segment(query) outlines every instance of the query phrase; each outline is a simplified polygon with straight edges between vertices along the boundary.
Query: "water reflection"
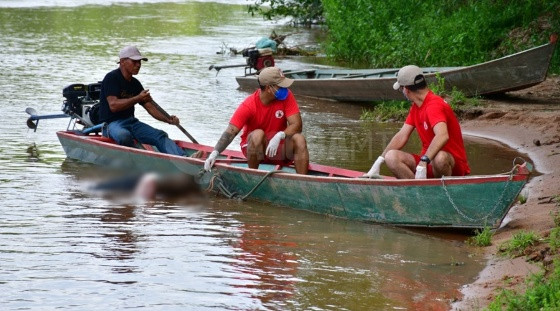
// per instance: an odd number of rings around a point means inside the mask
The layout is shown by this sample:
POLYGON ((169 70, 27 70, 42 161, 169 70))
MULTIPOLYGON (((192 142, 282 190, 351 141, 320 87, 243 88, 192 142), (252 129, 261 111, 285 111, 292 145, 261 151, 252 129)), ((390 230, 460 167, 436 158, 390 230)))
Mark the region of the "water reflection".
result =
POLYGON ((38 149, 35 143, 34 143, 28 147, 27 150, 28 157, 26 161, 31 162, 36 162, 40 161, 40 154, 38 149))
POLYGON ((468 254, 472 249, 457 247, 462 244, 462 239, 444 239, 407 230, 339 220, 308 213, 261 205, 253 201, 242 204, 228 204, 226 210, 241 211, 233 216, 245 225, 240 227, 242 232, 238 242, 232 245, 240 248, 241 254, 235 257, 241 261, 235 264, 249 282, 242 287, 259 291, 250 293, 261 300, 265 306, 281 306, 298 309, 366 309, 375 310, 397 308, 428 310, 432 308, 445 308, 449 300, 456 297, 461 283, 475 276, 480 263, 468 254), (267 292, 274 289, 280 292, 267 292))
MULTIPOLYGON (((136 206, 120 206, 103 211, 100 217, 101 222, 106 226, 114 229, 109 232, 103 234, 103 236, 107 238, 108 242, 104 244, 103 248, 106 253, 102 257, 106 259, 122 261, 131 260, 138 251, 137 247, 138 237, 134 234, 133 229, 136 224, 134 223, 136 206)), ((119 273, 129 273, 134 272, 138 267, 135 266, 123 265, 123 263, 118 263, 112 270, 119 273)))
POLYGON ((293 252, 297 246, 294 242, 284 241, 283 237, 279 236, 271 226, 265 225, 267 219, 262 219, 262 224, 244 224, 240 227, 241 235, 238 241, 233 246, 242 250, 236 257, 237 261, 234 265, 234 269, 244 275, 250 275, 251 277, 245 280, 245 284, 239 285, 240 292, 249 294, 253 298, 258 299, 264 306, 278 306, 278 304, 282 304, 293 295, 296 288, 295 284, 299 265, 297 255, 293 252))

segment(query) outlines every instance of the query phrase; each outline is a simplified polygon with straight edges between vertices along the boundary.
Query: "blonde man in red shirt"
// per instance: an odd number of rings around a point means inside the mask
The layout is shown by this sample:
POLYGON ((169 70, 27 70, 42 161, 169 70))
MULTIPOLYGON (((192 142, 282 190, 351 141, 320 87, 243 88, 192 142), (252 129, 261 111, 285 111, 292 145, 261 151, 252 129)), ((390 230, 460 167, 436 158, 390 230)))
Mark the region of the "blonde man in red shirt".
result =
POLYGON ((294 163, 297 173, 304 174, 308 173, 309 157, 306 141, 302 133, 302 120, 298 105, 292 93, 288 88, 294 81, 285 77, 280 69, 276 67, 267 67, 260 72, 258 76, 259 88, 239 105, 231 118, 228 126, 215 146, 214 149, 205 162, 204 169, 210 171, 219 153, 223 152, 241 130, 243 130, 241 137, 241 150, 246 157, 250 168, 258 168, 260 163, 287 164, 294 163))
POLYGON ((385 162, 392 173, 398 178, 422 179, 429 178, 439 178, 443 176, 462 176, 470 174, 470 170, 467 159, 459 123, 450 106, 440 97, 434 94, 427 86, 422 70, 418 66, 410 65, 400 69, 397 75, 397 81, 393 86, 394 90, 400 90, 403 94, 412 104, 406 120, 403 126, 392 139, 364 177, 373 177, 379 174, 381 164, 385 162), (407 143, 414 129, 416 129, 422 143, 422 149, 420 154, 411 154, 401 150, 407 143))

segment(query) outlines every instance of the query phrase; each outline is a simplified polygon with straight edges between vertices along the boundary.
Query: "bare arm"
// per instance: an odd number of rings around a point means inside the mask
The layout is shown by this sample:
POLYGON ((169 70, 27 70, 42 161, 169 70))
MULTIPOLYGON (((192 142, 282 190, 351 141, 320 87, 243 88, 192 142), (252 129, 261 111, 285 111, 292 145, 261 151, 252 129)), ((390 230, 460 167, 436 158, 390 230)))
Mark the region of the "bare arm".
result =
POLYGON ((173 115, 168 117, 164 112, 157 108, 156 104, 152 99, 144 104, 144 107, 152 117, 160 121, 165 122, 171 124, 177 125, 180 123, 178 118, 177 117, 173 115))
POLYGON ((143 90, 137 95, 133 97, 120 99, 115 96, 107 96, 107 100, 109 105, 110 110, 114 113, 125 110, 133 106, 137 103, 143 103, 152 100, 148 90, 143 90))
POLYGON ((287 118, 288 126, 284 131, 287 137, 291 136, 297 133, 301 133, 302 131, 302 121, 301 114, 299 113, 295 113, 297 114, 292 115, 287 118))
POLYGON ((445 145, 449 141, 449 136, 446 122, 439 122, 433 128, 435 135, 433 139, 427 149, 426 154, 429 159, 433 159, 436 155, 445 145))
POLYGON ((236 136, 239 133, 240 129, 235 126, 231 124, 230 123, 215 146, 214 149, 220 153, 224 151, 226 149, 236 136))
POLYGON ((406 144, 408 142, 409 138, 412 133, 414 129, 414 127, 413 126, 408 124, 404 124, 402 128, 395 134, 389 143, 384 150, 381 156, 384 157, 386 153, 390 150, 399 150, 403 148, 406 144))

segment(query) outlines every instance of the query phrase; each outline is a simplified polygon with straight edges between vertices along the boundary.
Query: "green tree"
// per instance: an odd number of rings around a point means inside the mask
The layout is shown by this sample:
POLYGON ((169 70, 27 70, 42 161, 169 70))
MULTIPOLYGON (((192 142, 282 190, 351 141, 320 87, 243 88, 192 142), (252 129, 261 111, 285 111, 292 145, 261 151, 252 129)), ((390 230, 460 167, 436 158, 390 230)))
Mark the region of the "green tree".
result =
POLYGON ((262 15, 265 19, 272 19, 276 17, 293 17, 293 23, 309 25, 317 23, 322 23, 323 19, 323 8, 321 0, 256 0, 254 4, 248 6, 248 11, 251 15, 258 14, 262 15))

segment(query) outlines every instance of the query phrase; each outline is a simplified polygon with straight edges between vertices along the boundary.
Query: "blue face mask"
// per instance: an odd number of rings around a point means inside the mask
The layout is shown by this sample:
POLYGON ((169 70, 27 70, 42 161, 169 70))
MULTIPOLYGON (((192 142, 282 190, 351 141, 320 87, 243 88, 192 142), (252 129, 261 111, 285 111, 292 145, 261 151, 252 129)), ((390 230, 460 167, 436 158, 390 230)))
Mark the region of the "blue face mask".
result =
POLYGON ((288 89, 286 88, 279 88, 274 94, 276 99, 279 100, 285 100, 288 96, 288 89))

